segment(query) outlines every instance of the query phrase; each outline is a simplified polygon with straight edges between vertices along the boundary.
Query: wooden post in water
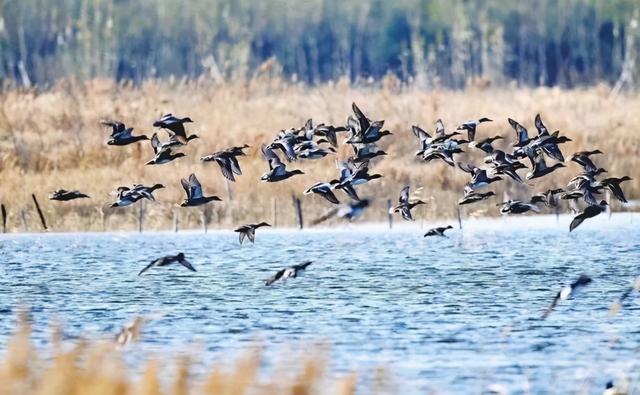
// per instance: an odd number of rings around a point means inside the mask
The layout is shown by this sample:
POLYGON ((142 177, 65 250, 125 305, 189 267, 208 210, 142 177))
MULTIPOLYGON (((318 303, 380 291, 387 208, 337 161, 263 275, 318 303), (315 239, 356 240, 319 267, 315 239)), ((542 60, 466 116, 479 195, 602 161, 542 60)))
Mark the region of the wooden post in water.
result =
POLYGON ((106 230, 106 215, 104 210, 104 206, 100 206, 99 209, 99 213, 101 224, 102 232, 105 232, 106 230))
POLYGON ((292 195, 293 202, 296 213, 297 220, 299 227, 299 229, 303 229, 303 218, 301 202, 299 198, 298 198, 294 195, 292 195))
POLYGON ((456 205, 456 212, 459 228, 459 229, 463 229, 462 228, 461 214, 459 205, 456 205))
POLYGON ((391 199, 387 199, 387 207, 388 223, 389 229, 392 229, 393 223, 393 217, 391 212, 392 206, 392 201, 391 199))
POLYGON ((6 233, 7 214, 6 208, 4 204, 1 204, 0 207, 2 215, 2 225, 3 233, 6 233))
POLYGON ((44 215, 36 198, 35 194, 32 194, 32 198, 34 202, 35 206, 41 222, 44 231, 45 230, 46 231, 48 229, 46 223, 46 221, 44 215))
POLYGON ((204 234, 205 233, 207 233, 207 219, 206 210, 206 206, 207 205, 203 206, 201 213, 201 220, 204 234))
POLYGON ((22 224, 23 231, 25 234, 28 230, 27 226, 26 213, 25 209, 21 209, 20 211, 20 215, 22 224))
POLYGON ((141 200, 139 205, 138 218, 138 227, 139 233, 142 233, 143 229, 144 211, 144 200, 141 200))
POLYGON ((173 226, 174 232, 178 233, 178 213, 177 209, 174 209, 173 212, 173 226))
POLYGON ((230 184, 229 180, 225 178, 225 184, 227 195, 229 201, 232 201, 233 199, 232 190, 231 192, 230 184))
POLYGON ((273 224, 274 227, 277 227, 277 220, 278 222, 277 213, 277 199, 275 198, 273 198, 272 210, 273 224))

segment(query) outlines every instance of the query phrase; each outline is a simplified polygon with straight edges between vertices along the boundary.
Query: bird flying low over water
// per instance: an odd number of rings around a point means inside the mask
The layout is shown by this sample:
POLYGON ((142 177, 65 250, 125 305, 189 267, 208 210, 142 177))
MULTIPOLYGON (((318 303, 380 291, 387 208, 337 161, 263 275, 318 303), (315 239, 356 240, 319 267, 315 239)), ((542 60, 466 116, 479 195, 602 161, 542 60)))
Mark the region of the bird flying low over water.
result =
POLYGON ((262 175, 261 180, 267 182, 276 182, 284 180, 296 175, 300 174, 304 174, 304 172, 298 169, 290 171, 287 171, 285 165, 275 153, 272 149, 264 145, 263 144, 262 151, 264 156, 267 160, 269 165, 270 170, 262 175))
POLYGON ((540 210, 535 204, 523 202, 519 200, 508 200, 508 201, 497 204, 497 206, 501 206, 500 213, 507 214, 522 214, 531 211, 538 213, 540 210))
POLYGON ((217 196, 211 196, 207 197, 203 196, 202 187, 195 174, 191 174, 187 179, 181 179, 181 184, 187 196, 179 206, 185 207, 189 207, 202 205, 208 203, 212 201, 223 201, 217 196))
POLYGON ((430 229, 425 233, 423 237, 438 236, 442 237, 446 237, 445 232, 445 231, 449 229, 453 229, 453 226, 449 225, 445 227, 438 227, 430 229))
POLYGON ((167 163, 172 161, 178 158, 186 156, 185 154, 180 152, 174 153, 173 149, 169 146, 165 146, 161 144, 158 138, 157 133, 153 133, 151 140, 151 144, 154 152, 154 157, 145 164, 148 165, 158 165, 167 163))
POLYGON ((235 181, 234 173, 237 175, 243 175, 236 156, 245 156, 244 149, 249 148, 247 144, 237 147, 233 147, 202 157, 201 156, 201 161, 207 162, 214 161, 219 165, 223 176, 230 181, 235 181))
POLYGON ((470 191, 464 194, 464 195, 458 202, 459 205, 462 205, 475 203, 486 199, 492 196, 495 196, 495 193, 493 191, 489 191, 485 193, 481 193, 472 191, 470 191))
POLYGON ((319 182, 313 185, 306 190, 303 194, 308 195, 313 193, 323 197, 328 201, 334 204, 339 204, 339 201, 332 190, 339 181, 335 180, 332 182, 319 182))
POLYGON ((249 224, 241 226, 233 231, 239 233, 239 243, 242 244, 246 236, 252 244, 255 242, 255 230, 261 227, 271 227, 271 225, 265 222, 261 222, 257 224, 249 224))
POLYGON ((58 189, 50 194, 49 197, 50 200, 64 201, 68 201, 81 198, 91 198, 85 194, 78 191, 79 190, 68 191, 64 189, 58 189))
POLYGON ((116 191, 117 196, 117 200, 110 207, 122 207, 130 205, 144 198, 145 198, 151 201, 155 201, 153 194, 154 191, 165 187, 161 184, 156 184, 150 187, 138 184, 134 184, 133 189, 125 186, 118 187, 116 191))
POLYGON ((169 113, 163 116, 158 120, 154 122, 153 126, 161 128, 167 131, 171 138, 170 142, 173 146, 175 142, 179 145, 185 145, 190 141, 199 137, 194 134, 187 136, 184 124, 194 122, 188 117, 178 118, 169 113))
POLYGON ((576 215, 570 224, 570 232, 579 226, 584 220, 595 217, 605 211, 608 205, 608 204, 605 200, 601 200, 600 204, 592 205, 587 206, 583 211, 576 215))
POLYGON ((413 218, 411 214, 411 209, 418 205, 427 203, 421 200, 410 201, 409 191, 411 187, 406 186, 400 191, 399 201, 399 205, 390 209, 389 212, 390 214, 400 212, 402 216, 402 218, 408 221, 413 221, 413 218))
POLYGON ((589 284, 593 281, 589 276, 584 275, 580 275, 575 281, 568 285, 563 286, 559 292, 555 296, 551 304, 543 314, 542 319, 547 318, 557 305, 560 301, 565 300, 574 295, 577 290, 589 284))
POLYGON ((272 285, 275 282, 279 280, 285 280, 289 278, 295 278, 301 275, 306 270, 308 266, 312 264, 312 261, 308 261, 303 263, 284 268, 280 270, 268 279, 266 281, 265 285, 268 286, 272 285))
POLYGON ((481 118, 477 120, 472 120, 465 122, 459 126, 458 125, 457 130, 466 130, 468 134, 468 140, 470 141, 474 141, 476 132, 476 129, 478 125, 484 122, 492 122, 492 120, 488 118, 484 117, 481 118))
POLYGON ((101 121, 101 124, 108 126, 112 128, 112 132, 108 141, 107 142, 108 145, 122 146, 134 143, 138 141, 145 140, 150 140, 146 135, 132 136, 133 128, 127 128, 124 123, 116 121, 101 121))
POLYGON ((161 267, 170 265, 175 264, 179 264, 183 266, 189 270, 194 272, 196 271, 190 262, 186 260, 184 253, 179 253, 176 255, 170 255, 159 258, 153 261, 143 268, 138 274, 139 277, 141 275, 152 267, 161 267))

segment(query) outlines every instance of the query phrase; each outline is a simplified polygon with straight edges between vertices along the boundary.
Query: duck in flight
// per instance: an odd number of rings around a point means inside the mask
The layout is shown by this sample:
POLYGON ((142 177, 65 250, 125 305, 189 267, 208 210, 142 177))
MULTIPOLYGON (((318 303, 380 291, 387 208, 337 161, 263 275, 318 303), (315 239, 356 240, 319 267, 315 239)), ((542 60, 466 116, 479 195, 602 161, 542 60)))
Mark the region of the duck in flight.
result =
POLYGON ((214 161, 218 164, 224 177, 230 181, 235 181, 234 174, 239 175, 243 175, 238 161, 236 156, 245 156, 244 149, 249 148, 246 144, 242 146, 233 147, 202 157, 201 156, 201 161, 207 162, 214 161))
POLYGON ((179 264, 191 271, 196 272, 195 268, 194 268, 190 262, 185 259, 185 255, 182 253, 175 255, 170 255, 159 258, 153 261, 143 268, 138 274, 139 277, 141 275, 152 267, 159 267, 168 266, 174 264, 179 264))
POLYGON ((560 301, 565 300, 575 294, 576 290, 585 286, 589 284, 593 281, 589 276, 584 275, 580 275, 575 281, 568 285, 563 286, 559 292, 555 296, 551 304, 544 313, 542 317, 543 320, 547 318, 549 315, 555 308, 560 301))
POLYGON ((445 227, 438 227, 430 229, 425 233, 423 237, 438 236, 442 237, 446 237, 445 232, 445 231, 449 229, 453 229, 454 228, 450 225, 449 225, 445 227))
POLYGON ((340 181, 334 180, 331 182, 319 182, 313 185, 304 192, 305 195, 316 194, 322 197, 328 201, 334 204, 338 204, 340 203, 338 199, 335 195, 333 191, 334 186, 340 181))
POLYGON ((291 278, 295 278, 302 275, 309 265, 313 264, 310 260, 306 262, 281 269, 268 279, 266 281, 265 285, 269 286, 279 280, 285 280, 291 278))
POLYGON ((409 221, 413 221, 411 210, 416 206, 422 204, 426 204, 424 201, 420 200, 411 201, 409 193, 410 187, 406 186, 400 191, 399 201, 399 205, 390 209, 389 214, 400 212, 404 220, 409 221))
POLYGON ((468 140, 470 141, 474 141, 476 132, 476 129, 481 123, 486 122, 492 122, 492 120, 488 118, 484 117, 481 118, 477 120, 472 120, 465 122, 459 126, 458 125, 457 130, 466 130, 468 134, 468 140))
POLYGON ((290 171, 286 171, 286 167, 272 149, 264 145, 263 144, 262 151, 264 156, 267 160, 269 165, 270 170, 262 175, 261 180, 267 182, 276 182, 284 180, 296 175, 300 174, 304 174, 304 172, 298 169, 290 171))
POLYGON ((185 154, 180 152, 174 153, 172 148, 168 146, 162 146, 158 138, 157 133, 154 133, 151 139, 151 143, 154 153, 154 157, 145 164, 148 165, 158 165, 168 163, 178 158, 186 156, 185 154))
POLYGON ((107 142, 108 145, 123 146, 127 145, 143 140, 150 140, 146 135, 132 136, 133 128, 127 128, 124 123, 116 121, 101 121, 101 124, 108 126, 112 128, 112 132, 108 141, 107 142))
POLYGON ((486 138, 482 140, 478 141, 472 141, 469 143, 469 147, 476 148, 488 154, 489 154, 493 153, 494 149, 492 145, 494 141, 501 139, 505 139, 502 136, 498 135, 495 136, 486 138))
POLYGON ((605 211, 608 205, 608 204, 605 200, 601 200, 600 204, 587 206, 584 210, 576 215, 570 224, 569 230, 572 231, 580 225, 584 220, 595 217, 605 211))
POLYGON ((158 189, 164 188, 164 185, 160 184, 156 184, 150 187, 138 184, 134 184, 133 188, 122 186, 116 189, 117 199, 110 207, 124 207, 132 204, 144 198, 145 198, 151 201, 155 201, 155 197, 153 196, 153 192, 158 189))
POLYGON ((626 203, 628 202, 620 185, 622 182, 632 180, 629 176, 624 176, 620 178, 611 177, 604 179, 599 184, 610 190, 616 199, 617 199, 621 202, 626 203))
POLYGON ((207 197, 203 196, 202 187, 195 174, 191 174, 187 179, 181 179, 181 184, 187 196, 180 205, 182 207, 191 207, 206 204, 212 201, 219 201, 223 200, 216 196, 211 196, 207 197))
POLYGON ((239 242, 242 246, 245 236, 251 243, 255 243, 255 232, 257 228, 264 227, 271 227, 271 225, 265 222, 261 222, 257 224, 249 224, 241 226, 233 231, 239 233, 239 242))
POLYGON ((497 206, 502 206, 500 212, 504 214, 522 214, 531 211, 538 213, 541 211, 535 204, 523 202, 519 200, 509 200, 502 203, 497 204, 497 206))
POLYGON ((81 198, 91 198, 85 194, 78 191, 79 190, 68 191, 64 189, 58 189, 50 194, 49 197, 50 200, 63 201, 68 201, 81 198))
POLYGON ((529 180, 537 178, 542 177, 560 168, 565 167, 564 163, 556 163, 551 166, 547 166, 544 159, 544 158, 541 152, 535 157, 532 171, 528 172, 526 175, 526 179, 529 180))
POLYGON ((169 145, 186 145, 190 141, 199 137, 194 134, 187 136, 184 124, 194 122, 188 117, 178 118, 169 113, 163 116, 158 120, 154 122, 153 126, 165 129, 170 136, 169 145))
POLYGON ((495 194, 492 190, 485 193, 481 193, 473 191, 468 191, 458 202, 459 205, 463 205, 475 203, 486 199, 492 196, 495 196, 495 194))

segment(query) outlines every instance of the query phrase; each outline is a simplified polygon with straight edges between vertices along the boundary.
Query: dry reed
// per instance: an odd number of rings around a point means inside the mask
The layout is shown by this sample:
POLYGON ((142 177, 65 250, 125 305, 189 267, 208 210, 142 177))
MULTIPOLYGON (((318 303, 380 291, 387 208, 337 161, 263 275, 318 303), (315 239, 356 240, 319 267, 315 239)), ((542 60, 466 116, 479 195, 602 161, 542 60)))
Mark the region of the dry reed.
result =
MULTIPOLYGON (((385 176, 359 189, 361 197, 375 197, 373 207, 366 212, 364 220, 379 221, 386 217, 386 198, 396 200, 402 185, 424 186, 423 196, 434 198, 419 214, 429 219, 453 216, 462 186, 468 179, 467 175, 440 162, 421 163, 414 158, 417 142, 409 130, 413 123, 432 131, 435 119, 442 118, 448 128, 453 129, 459 122, 486 115, 496 121, 481 126, 477 135, 481 138, 500 133, 507 138, 504 147, 515 137, 505 118, 512 117, 534 131, 533 118, 538 111, 551 131, 557 129, 574 140, 562 147, 565 156, 577 150, 598 148, 606 153, 596 159, 613 176, 631 175, 635 179, 624 185, 629 199, 639 199, 640 183, 638 175, 640 146, 640 94, 610 97, 606 86, 567 91, 555 88, 519 89, 473 89, 466 91, 420 90, 389 78, 369 86, 354 86, 342 81, 312 87, 286 82, 266 72, 245 83, 235 82, 216 84, 208 80, 148 81, 137 87, 104 80, 94 80, 83 83, 63 81, 45 91, 7 89, 0 96, 0 200, 10 211, 8 230, 17 231, 23 228, 19 210, 28 208, 27 229, 36 230, 40 227, 29 195, 38 195, 51 228, 60 231, 137 229, 138 208, 105 209, 114 198, 107 194, 119 185, 164 183, 168 188, 156 192, 158 203, 146 205, 145 229, 170 229, 175 209, 182 227, 198 227, 201 210, 174 208, 184 198, 179 179, 193 172, 200 178, 206 193, 219 195, 225 201, 210 205, 211 221, 221 227, 230 227, 244 222, 273 221, 276 212, 278 226, 291 226, 296 222, 290 195, 299 195, 314 182, 331 180, 338 174, 333 160, 351 155, 350 147, 342 146, 337 155, 314 161, 300 161, 287 165, 305 171, 306 175, 273 184, 258 181, 267 166, 260 153, 260 144, 269 140, 281 129, 301 126, 310 117, 317 123, 344 124, 352 102, 356 101, 371 119, 386 119, 385 126, 395 134, 379 145, 390 154, 383 159, 374 161, 373 170, 385 176), (118 119, 134 127, 137 133, 151 134, 153 121, 166 112, 189 116, 196 122, 188 127, 201 138, 186 146, 187 157, 161 166, 145 166, 144 162, 153 156, 148 142, 122 147, 105 146, 109 131, 99 125, 101 119, 118 119), (241 158, 243 173, 230 187, 231 201, 217 165, 198 161, 200 156, 243 142, 251 145, 248 157, 241 158), (57 188, 78 189, 90 195, 93 199, 66 203, 46 201, 47 194, 57 188)), ((506 182, 494 189, 500 198, 505 191, 513 198, 524 198, 552 186, 563 186, 579 169, 575 164, 563 169, 529 187, 506 182)), ((317 197, 303 196, 304 217, 311 219, 328 210, 329 204, 317 197)), ((463 209, 463 215, 497 215, 494 200, 463 209)), ((468 147, 472 154, 466 159, 479 163, 481 154, 468 147)))

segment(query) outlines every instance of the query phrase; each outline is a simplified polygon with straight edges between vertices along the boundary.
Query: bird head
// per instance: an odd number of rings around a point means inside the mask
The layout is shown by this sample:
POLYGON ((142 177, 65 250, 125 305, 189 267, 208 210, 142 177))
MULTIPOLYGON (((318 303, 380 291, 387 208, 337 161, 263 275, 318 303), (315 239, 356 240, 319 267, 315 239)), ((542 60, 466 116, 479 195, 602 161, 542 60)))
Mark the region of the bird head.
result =
POLYGON ((484 117, 482 118, 481 119, 480 117, 479 122, 492 122, 492 119, 491 119, 484 117))

